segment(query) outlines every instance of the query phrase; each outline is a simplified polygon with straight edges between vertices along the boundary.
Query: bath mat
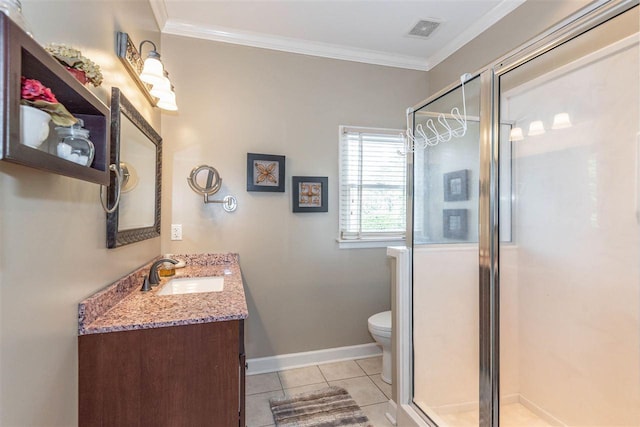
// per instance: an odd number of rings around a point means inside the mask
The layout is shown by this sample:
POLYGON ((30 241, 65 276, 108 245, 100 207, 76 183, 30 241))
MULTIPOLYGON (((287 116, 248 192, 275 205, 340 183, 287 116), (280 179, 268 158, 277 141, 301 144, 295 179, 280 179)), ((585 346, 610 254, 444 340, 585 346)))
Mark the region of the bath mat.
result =
POLYGON ((300 394, 284 398, 276 398, 269 400, 276 427, 373 427, 360 408, 345 389, 338 387, 329 387, 319 390, 300 394))

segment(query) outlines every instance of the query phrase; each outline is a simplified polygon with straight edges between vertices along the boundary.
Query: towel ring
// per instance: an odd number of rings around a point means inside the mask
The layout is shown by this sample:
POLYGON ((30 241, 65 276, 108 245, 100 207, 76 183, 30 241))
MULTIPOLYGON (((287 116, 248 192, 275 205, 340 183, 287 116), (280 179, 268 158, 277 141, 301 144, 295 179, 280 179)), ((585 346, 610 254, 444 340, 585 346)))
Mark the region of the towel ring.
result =
POLYGON ((109 214, 114 212, 118 207, 121 194, 122 184, 122 174, 119 168, 114 164, 109 164, 109 170, 115 173, 116 177, 116 199, 113 207, 109 208, 106 206, 103 195, 105 186, 100 185, 100 199, 102 207, 105 212, 109 214))

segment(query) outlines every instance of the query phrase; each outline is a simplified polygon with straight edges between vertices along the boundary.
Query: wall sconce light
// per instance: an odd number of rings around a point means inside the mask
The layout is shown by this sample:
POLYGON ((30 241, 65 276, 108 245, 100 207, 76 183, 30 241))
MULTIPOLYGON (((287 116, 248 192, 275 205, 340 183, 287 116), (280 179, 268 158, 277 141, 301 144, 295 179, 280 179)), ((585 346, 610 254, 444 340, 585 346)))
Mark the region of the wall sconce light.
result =
POLYGON ((510 136, 509 140, 512 141, 520 141, 524 140, 524 136, 523 133, 522 128, 518 127, 513 127, 510 132, 510 136))
POLYGON ((157 51, 156 45, 151 40, 144 40, 137 50, 127 33, 117 32, 116 54, 132 77, 143 93, 152 105, 165 110, 176 111, 177 107, 175 93, 172 85, 168 77, 168 73, 160 60, 160 55, 157 51), (149 51, 147 58, 143 61, 141 56, 142 48, 145 43, 149 43, 153 46, 153 50, 149 51))
POLYGON ((160 55, 157 51, 156 44, 149 40, 143 40, 140 45, 138 51, 142 53, 142 48, 145 43, 149 43, 153 46, 153 50, 149 51, 147 58, 144 61, 143 68, 139 76, 142 81, 151 85, 155 85, 161 82, 164 77, 164 67, 160 59, 160 55))
POLYGON ((528 136, 534 136, 541 135, 545 133, 544 125, 542 121, 538 120, 536 121, 532 121, 529 126, 528 136))
POLYGON ((572 126, 572 125, 569 114, 567 113, 559 113, 554 116, 554 118, 552 128, 554 130, 567 128, 572 126))

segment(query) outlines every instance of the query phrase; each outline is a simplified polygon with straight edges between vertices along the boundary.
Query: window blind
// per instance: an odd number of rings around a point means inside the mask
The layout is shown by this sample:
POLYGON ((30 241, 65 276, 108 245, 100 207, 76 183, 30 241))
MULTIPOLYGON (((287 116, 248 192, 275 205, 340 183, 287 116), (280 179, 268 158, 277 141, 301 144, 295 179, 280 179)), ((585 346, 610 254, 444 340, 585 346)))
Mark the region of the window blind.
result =
POLYGON ((406 158, 397 152, 403 148, 403 139, 400 135, 401 130, 341 127, 340 150, 340 239, 344 240, 404 238, 406 227, 406 158))

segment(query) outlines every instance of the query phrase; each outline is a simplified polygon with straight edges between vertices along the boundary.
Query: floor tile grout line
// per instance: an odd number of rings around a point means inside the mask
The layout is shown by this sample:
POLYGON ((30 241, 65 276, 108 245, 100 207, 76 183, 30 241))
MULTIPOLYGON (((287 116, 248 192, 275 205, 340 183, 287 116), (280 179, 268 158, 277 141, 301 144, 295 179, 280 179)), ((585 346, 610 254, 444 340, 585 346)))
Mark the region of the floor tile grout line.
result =
MULTIPOLYGON (((358 361, 358 360, 355 360, 356 363, 360 369, 364 371, 366 375, 369 375, 364 368, 358 361)), ((365 359, 361 359, 359 360, 364 360, 365 359)))
MULTIPOLYGON (((362 371, 363 375, 354 376, 352 377, 348 377, 336 379, 330 381, 340 381, 348 379, 359 378, 364 376, 368 376, 368 375, 364 369, 357 363, 357 360, 351 360, 355 362, 357 367, 362 371)), ((324 378, 327 383, 331 380, 327 379, 320 366, 322 365, 314 365, 317 366, 324 378)), ((348 360, 347 361, 335 362, 332 363, 342 363, 349 362, 348 360)), ((331 363, 326 363, 329 364, 333 364, 331 363)))
MULTIPOLYGON (((265 393, 273 392, 278 391, 282 391, 284 390, 279 376, 277 371, 273 371, 275 372, 271 372, 271 373, 275 373, 278 379, 278 381, 280 385, 280 389, 269 390, 265 391, 261 391, 250 393, 248 393, 245 389, 245 397, 265 393)), ((270 373, 264 373, 262 374, 255 374, 257 375, 261 375, 268 374, 270 373)))
MULTIPOLYGON (((365 374, 365 375, 356 376, 352 377, 347 377, 331 380, 330 380, 331 382, 342 381, 346 380, 360 378, 367 377, 369 376, 365 374)), ((326 381, 329 382, 329 380, 326 381)))
POLYGON ((329 381, 328 380, 322 371, 322 368, 321 370, 320 365, 314 365, 317 367, 321 374, 327 384, 328 384, 329 381))
MULTIPOLYGON (((369 378, 374 384, 382 393, 385 397, 387 397, 386 393, 381 388, 371 377, 372 376, 368 376, 369 378)), ((374 375, 378 375, 380 374, 376 374, 374 375)))
POLYGON ((324 381, 320 382, 316 382, 308 384, 295 386, 293 387, 284 388, 283 391, 292 389, 305 387, 319 385, 324 384, 328 385, 328 383, 327 381, 324 381))
POLYGON ((386 404, 389 403, 386 401, 382 401, 384 402, 372 403, 365 405, 358 405, 362 408, 374 406, 386 404))
POLYGON ((279 380, 281 390, 283 393, 284 395, 284 386, 281 379, 280 374, 281 371, 277 371, 275 372, 278 378, 278 382, 279 380))

